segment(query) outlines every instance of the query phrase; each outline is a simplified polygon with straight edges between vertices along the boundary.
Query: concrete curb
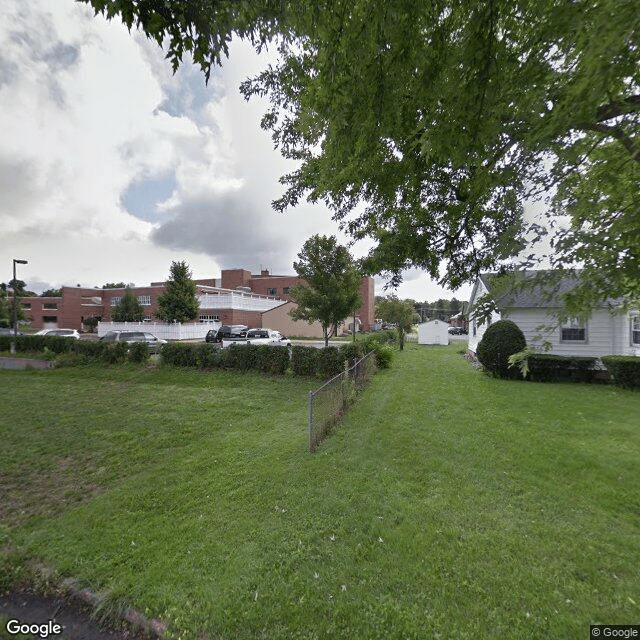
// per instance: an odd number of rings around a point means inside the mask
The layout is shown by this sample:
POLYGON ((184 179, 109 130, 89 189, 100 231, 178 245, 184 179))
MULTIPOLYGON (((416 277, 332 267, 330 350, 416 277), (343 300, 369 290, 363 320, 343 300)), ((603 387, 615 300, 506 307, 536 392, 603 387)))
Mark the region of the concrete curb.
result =
MULTIPOLYGON (((170 640, 167 635, 168 623, 158 619, 149 619, 135 609, 128 607, 121 616, 127 622, 133 631, 139 631, 156 640, 170 640)), ((87 588, 80 588, 80 581, 74 578, 67 578, 57 583, 59 592, 88 606, 95 611, 105 599, 106 596, 95 592, 87 588)), ((32 570, 48 583, 56 584, 55 571, 46 565, 38 563, 31 566, 32 570)))

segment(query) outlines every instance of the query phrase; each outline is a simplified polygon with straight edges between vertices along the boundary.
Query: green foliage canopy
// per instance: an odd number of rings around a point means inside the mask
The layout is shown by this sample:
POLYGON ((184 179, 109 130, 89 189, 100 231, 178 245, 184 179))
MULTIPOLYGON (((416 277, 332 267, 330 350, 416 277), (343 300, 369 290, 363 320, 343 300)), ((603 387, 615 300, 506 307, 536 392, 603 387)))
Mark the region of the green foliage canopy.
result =
POLYGON ((396 324, 398 333, 400 350, 403 350, 406 332, 410 330, 414 319, 415 312, 414 303, 410 300, 400 300, 396 295, 391 295, 380 300, 377 309, 382 319, 389 323, 396 324))
POLYGON ((187 322, 198 318, 199 304, 196 295, 196 285, 191 278, 191 272, 186 262, 173 261, 170 268, 170 278, 165 284, 165 291, 159 295, 157 300, 158 308, 155 316, 167 322, 187 322))
POLYGON ((114 309, 110 315, 114 322, 141 322, 144 318, 144 310, 138 299, 133 292, 130 287, 126 287, 125 291, 119 304, 114 309))
POLYGON ((11 306, 9 302, 6 290, 0 288, 0 327, 5 328, 11 326, 12 322, 12 311, 11 306))
POLYGON ((640 287, 640 205, 634 196, 640 185, 640 14, 636 0, 504 0, 451 2, 447 0, 379 2, 375 0, 260 0, 212 3, 207 0, 83 0, 110 17, 118 14, 129 27, 136 25, 160 44, 167 42, 167 56, 176 69, 187 51, 208 77, 212 66, 221 62, 233 33, 250 40, 258 50, 270 42, 278 43, 279 61, 240 87, 246 96, 268 96, 272 106, 261 121, 284 156, 300 163, 298 168, 281 179, 287 190, 274 206, 278 209, 294 206, 303 198, 325 202, 353 239, 369 238, 374 244, 364 265, 370 273, 388 272, 392 284, 399 282, 403 268, 416 265, 452 289, 517 254, 546 232, 546 227, 523 219, 523 199, 549 193, 554 199, 547 210, 551 223, 568 214, 569 230, 552 230, 551 255, 554 267, 583 262, 590 281, 576 300, 587 307, 598 297, 637 294, 640 287))
POLYGON ((294 263, 295 272, 306 282, 292 288, 289 295, 298 306, 290 313, 295 320, 319 321, 323 328, 325 346, 328 345, 329 332, 362 305, 362 299, 359 290, 363 279, 347 249, 337 243, 335 236, 323 236, 315 234, 305 242, 298 256, 299 260, 294 263))

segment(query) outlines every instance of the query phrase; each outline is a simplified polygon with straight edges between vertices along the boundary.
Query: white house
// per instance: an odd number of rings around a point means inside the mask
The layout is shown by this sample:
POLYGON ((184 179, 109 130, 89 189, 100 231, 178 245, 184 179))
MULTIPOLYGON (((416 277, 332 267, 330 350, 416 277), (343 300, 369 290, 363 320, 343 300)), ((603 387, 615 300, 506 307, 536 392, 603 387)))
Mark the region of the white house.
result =
POLYGON ((448 331, 449 325, 447 322, 440 320, 433 320, 424 323, 418 324, 418 343, 431 345, 435 344, 440 345, 449 345, 449 335, 448 331))
POLYGON ((549 296, 538 286, 500 295, 499 299, 495 300, 497 310, 493 312, 488 320, 482 323, 474 316, 475 303, 484 295, 493 293, 491 284, 498 274, 484 273, 477 278, 470 298, 469 337, 468 350, 474 353, 488 326, 499 319, 509 319, 516 323, 523 332, 528 345, 539 346, 546 341, 551 345, 550 354, 571 356, 640 355, 640 317, 637 311, 623 311, 619 305, 607 303, 593 310, 591 317, 584 321, 572 319, 560 325, 555 317, 561 306, 559 301, 563 294, 568 292, 577 284, 575 279, 565 278, 558 283, 553 296, 549 296))

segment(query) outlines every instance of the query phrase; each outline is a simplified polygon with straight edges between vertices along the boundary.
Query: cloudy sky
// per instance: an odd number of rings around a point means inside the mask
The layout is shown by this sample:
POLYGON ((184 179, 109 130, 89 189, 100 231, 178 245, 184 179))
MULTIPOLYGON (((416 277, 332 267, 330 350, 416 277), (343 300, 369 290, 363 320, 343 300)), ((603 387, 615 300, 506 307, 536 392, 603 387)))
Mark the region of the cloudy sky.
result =
MULTIPOLYGON (((305 240, 314 233, 334 234, 346 242, 324 206, 304 204, 279 215, 269 204, 282 193, 277 178, 292 168, 273 148, 269 135, 260 129, 259 120, 266 107, 258 101, 245 102, 238 90, 239 83, 262 68, 265 62, 240 42, 232 48, 230 60, 214 72, 207 87, 200 69, 186 64, 174 76, 159 47, 138 34, 130 33, 118 21, 108 22, 72 0, 1 0, 0 11, 0 282, 11 279, 12 258, 27 259, 29 265, 19 265, 18 277, 36 292, 63 285, 101 286, 107 282, 124 281, 142 285, 168 277, 171 260, 187 260, 196 278, 219 277, 222 268, 270 269, 274 273, 293 274, 292 263, 305 240)), ((397 294, 424 301, 454 295, 436 286, 423 274, 413 269, 397 294)), ((454 292, 459 299, 469 298, 470 286, 454 292)), ((354 255, 362 254, 367 247, 354 247, 354 255)), ((381 281, 376 293, 384 293, 381 281)))

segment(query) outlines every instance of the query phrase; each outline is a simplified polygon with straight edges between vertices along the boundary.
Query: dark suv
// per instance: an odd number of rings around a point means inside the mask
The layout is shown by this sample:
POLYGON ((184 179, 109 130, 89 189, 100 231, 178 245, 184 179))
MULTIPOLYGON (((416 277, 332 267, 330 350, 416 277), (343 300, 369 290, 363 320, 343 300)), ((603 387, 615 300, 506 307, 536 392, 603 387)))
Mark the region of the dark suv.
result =
POLYGON ((248 329, 247 325, 223 325, 216 329, 212 329, 208 331, 205 338, 205 342, 210 343, 221 343, 223 339, 236 338, 244 338, 248 329))

